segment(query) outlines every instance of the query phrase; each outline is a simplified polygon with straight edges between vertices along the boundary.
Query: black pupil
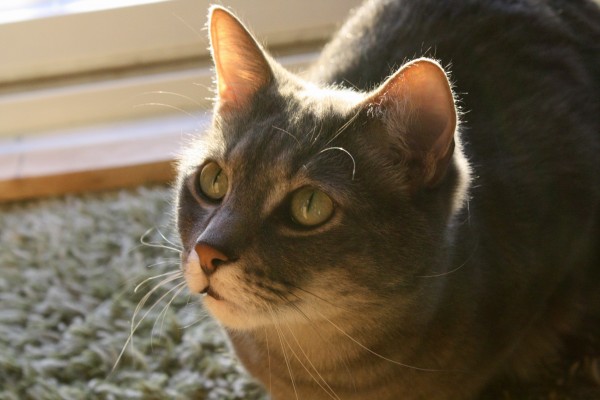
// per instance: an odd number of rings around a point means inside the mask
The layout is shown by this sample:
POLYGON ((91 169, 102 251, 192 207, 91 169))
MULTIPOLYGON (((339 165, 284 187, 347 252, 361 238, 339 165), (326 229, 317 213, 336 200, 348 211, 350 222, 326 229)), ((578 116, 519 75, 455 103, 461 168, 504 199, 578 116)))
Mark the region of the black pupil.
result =
POLYGON ((217 173, 216 173, 212 183, 213 188, 214 190, 217 183, 217 181, 219 177, 222 172, 222 169, 219 169, 217 173))
POLYGON ((307 203, 306 210, 307 208, 307 212, 310 212, 312 205, 315 194, 315 191, 312 191, 307 203))

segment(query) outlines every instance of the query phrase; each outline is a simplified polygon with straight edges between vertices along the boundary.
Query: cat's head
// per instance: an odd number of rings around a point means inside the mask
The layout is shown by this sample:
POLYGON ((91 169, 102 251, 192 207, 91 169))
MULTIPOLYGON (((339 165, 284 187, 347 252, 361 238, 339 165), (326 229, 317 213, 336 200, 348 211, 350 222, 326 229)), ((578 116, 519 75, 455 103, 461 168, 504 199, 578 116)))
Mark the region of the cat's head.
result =
POLYGON ((237 19, 221 7, 213 7, 209 22, 212 53, 216 69, 217 96, 212 127, 192 144, 180 161, 177 202, 178 227, 184 248, 183 267, 190 291, 207 293, 204 306, 229 328, 247 329, 278 321, 298 322, 379 307, 394 297, 409 302, 419 293, 418 277, 433 268, 444 241, 445 229, 463 199, 468 173, 457 161, 460 157, 455 135, 457 119, 453 96, 444 71, 432 60, 420 59, 408 64, 367 94, 340 88, 320 88, 284 70, 260 46, 237 19))

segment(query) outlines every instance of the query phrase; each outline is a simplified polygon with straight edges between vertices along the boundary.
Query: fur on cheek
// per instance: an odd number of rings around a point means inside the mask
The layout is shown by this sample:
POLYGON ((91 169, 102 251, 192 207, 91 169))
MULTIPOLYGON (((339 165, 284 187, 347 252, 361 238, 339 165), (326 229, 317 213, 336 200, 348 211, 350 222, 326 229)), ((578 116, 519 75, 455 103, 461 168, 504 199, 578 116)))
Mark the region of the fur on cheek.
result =
POLYGON ((249 286, 245 282, 244 275, 239 266, 230 266, 220 270, 211 277, 210 284, 213 289, 224 299, 222 300, 217 300, 209 296, 205 297, 203 303, 207 310, 221 323, 228 328, 244 330, 253 328, 267 324, 272 323, 272 317, 268 310, 268 303, 259 301, 261 300, 256 295, 256 290, 249 286))

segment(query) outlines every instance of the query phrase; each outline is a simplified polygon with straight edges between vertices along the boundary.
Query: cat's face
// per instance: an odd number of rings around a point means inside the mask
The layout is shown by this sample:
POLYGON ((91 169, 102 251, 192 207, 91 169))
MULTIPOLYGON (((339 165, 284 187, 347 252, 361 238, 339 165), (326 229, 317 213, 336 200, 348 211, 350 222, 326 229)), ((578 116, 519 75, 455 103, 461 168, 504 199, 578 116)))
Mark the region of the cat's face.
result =
POLYGON ((319 89, 284 71, 266 56, 240 23, 222 9, 214 9, 211 21, 211 36, 218 77, 218 98, 212 127, 190 147, 180 164, 178 203, 178 226, 184 248, 183 267, 190 291, 207 293, 203 300, 207 309, 227 327, 247 329, 279 321, 299 323, 379 309, 394 298, 410 303, 419 292, 418 275, 423 274, 435 254, 431 251, 441 239, 435 232, 449 217, 453 201, 448 194, 454 191, 440 183, 445 176, 456 120, 451 93, 447 88, 452 110, 449 121, 442 106, 434 110, 433 123, 417 122, 427 137, 417 140, 390 135, 390 129, 403 130, 422 117, 396 118, 396 113, 414 114, 405 97, 384 109, 399 86, 404 89, 410 74, 420 75, 416 64, 410 72, 391 79, 371 94, 361 94, 345 90, 319 89))

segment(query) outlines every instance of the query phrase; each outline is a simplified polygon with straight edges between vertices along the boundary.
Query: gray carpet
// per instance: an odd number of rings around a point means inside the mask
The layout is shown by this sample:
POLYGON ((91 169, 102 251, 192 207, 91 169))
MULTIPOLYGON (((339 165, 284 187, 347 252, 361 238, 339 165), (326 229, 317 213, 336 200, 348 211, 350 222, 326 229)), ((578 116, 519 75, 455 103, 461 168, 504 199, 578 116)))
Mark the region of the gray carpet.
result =
MULTIPOLYGON (((267 398, 238 365, 217 325, 205 316, 196 298, 188 295, 186 289, 173 299, 173 289, 179 281, 168 284, 156 291, 139 313, 136 322, 147 313, 146 318, 140 323, 115 370, 113 366, 130 335, 132 317, 138 303, 162 278, 152 280, 134 292, 135 287, 147 278, 176 270, 179 263, 178 253, 169 242, 173 240, 168 189, 155 187, 93 195, 76 196, 0 206, 0 400, 57 399, 173 399, 177 400, 232 399, 257 400, 267 398), (139 243, 142 236, 148 244, 139 243)), ((495 395, 484 395, 484 399, 565 399, 600 400, 600 361, 598 335, 590 333, 589 355, 579 361, 565 360, 564 369, 537 387, 517 388, 498 387, 495 395)))
POLYGON ((145 241, 170 246, 160 233, 169 237, 172 230, 168 189, 156 187, 96 195, 76 196, 0 206, 0 399, 261 399, 265 396, 236 362, 216 324, 204 316, 196 298, 190 297, 185 288, 169 305, 175 290, 160 300, 179 280, 156 291, 138 315, 148 314, 139 326, 114 372, 113 367, 130 334, 132 316, 138 303, 161 279, 151 280, 134 294, 134 287, 145 279, 178 268, 178 253, 174 250, 140 244, 140 238, 151 228, 156 228, 146 234, 145 241))

